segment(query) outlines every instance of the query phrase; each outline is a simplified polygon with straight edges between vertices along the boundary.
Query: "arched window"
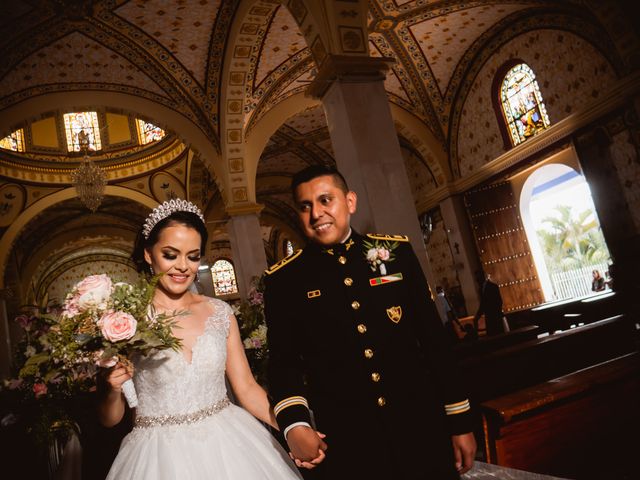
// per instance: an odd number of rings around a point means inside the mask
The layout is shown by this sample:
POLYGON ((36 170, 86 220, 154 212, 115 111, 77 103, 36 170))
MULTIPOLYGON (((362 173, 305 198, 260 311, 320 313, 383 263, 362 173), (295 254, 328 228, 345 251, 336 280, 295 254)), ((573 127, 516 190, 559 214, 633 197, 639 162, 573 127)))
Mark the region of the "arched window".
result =
POLYGON ((75 113, 68 113, 63 115, 68 149, 69 152, 81 152, 84 148, 94 151, 101 150, 101 140, 97 112, 77 112, 75 113))
POLYGON ((164 130, 150 123, 140 119, 136 119, 136 123, 139 141, 140 145, 145 145, 153 142, 161 140, 165 134, 164 130))
POLYGON ((285 256, 288 256, 293 254, 294 252, 294 248, 293 243, 289 240, 285 240, 284 245, 284 250, 285 256))
POLYGON ((532 71, 528 65, 520 63, 509 70, 505 76, 500 89, 501 106, 509 129, 513 146, 517 145, 549 127, 550 123, 538 84, 532 71))
POLYGON ((211 268, 214 290, 215 295, 224 295, 233 294, 238 292, 235 273, 233 265, 228 260, 220 259, 215 262, 211 268))
POLYGON ((18 152, 24 152, 23 129, 18 129, 6 137, 0 140, 0 148, 1 148, 18 152))

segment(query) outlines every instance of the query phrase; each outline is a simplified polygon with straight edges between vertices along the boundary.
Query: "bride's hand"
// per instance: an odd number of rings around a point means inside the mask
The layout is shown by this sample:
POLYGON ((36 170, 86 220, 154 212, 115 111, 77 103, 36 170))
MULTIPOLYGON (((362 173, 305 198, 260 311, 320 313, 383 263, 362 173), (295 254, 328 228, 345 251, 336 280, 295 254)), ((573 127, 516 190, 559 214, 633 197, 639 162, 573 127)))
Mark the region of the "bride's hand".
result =
POLYGON ((121 363, 119 363, 108 373, 106 380, 111 390, 118 392, 122 392, 122 384, 133 377, 133 367, 127 367, 121 363))
POLYGON ((320 440, 321 444, 320 448, 317 451, 317 456, 314 458, 310 458, 306 461, 301 459, 297 457, 291 451, 289 454, 291 458, 298 467, 307 469, 309 470, 315 468, 319 464, 325 459, 325 451, 327 447, 326 443, 324 443, 322 439, 326 438, 326 435, 316 430, 315 433, 320 440))

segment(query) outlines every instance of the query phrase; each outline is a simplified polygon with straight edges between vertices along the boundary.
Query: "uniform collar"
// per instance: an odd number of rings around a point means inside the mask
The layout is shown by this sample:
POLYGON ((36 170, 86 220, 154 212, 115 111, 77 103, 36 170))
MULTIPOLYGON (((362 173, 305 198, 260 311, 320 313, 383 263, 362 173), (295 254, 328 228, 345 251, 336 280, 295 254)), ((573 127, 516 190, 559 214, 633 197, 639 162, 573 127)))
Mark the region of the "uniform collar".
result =
POLYGON ((311 243, 312 248, 326 254, 331 255, 342 255, 349 251, 354 249, 358 240, 361 236, 351 228, 348 235, 344 242, 328 246, 322 246, 317 244, 311 243))

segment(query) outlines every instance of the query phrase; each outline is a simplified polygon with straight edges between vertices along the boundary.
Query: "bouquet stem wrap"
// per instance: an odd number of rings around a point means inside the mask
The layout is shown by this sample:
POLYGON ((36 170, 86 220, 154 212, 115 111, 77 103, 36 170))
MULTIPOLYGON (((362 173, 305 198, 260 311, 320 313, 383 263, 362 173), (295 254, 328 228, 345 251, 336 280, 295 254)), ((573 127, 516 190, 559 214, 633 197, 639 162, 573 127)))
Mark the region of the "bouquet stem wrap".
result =
POLYGON ((121 387, 126 400, 129 407, 133 408, 137 407, 138 403, 138 399, 134 384, 132 380, 133 379, 129 379, 123 383, 121 387))

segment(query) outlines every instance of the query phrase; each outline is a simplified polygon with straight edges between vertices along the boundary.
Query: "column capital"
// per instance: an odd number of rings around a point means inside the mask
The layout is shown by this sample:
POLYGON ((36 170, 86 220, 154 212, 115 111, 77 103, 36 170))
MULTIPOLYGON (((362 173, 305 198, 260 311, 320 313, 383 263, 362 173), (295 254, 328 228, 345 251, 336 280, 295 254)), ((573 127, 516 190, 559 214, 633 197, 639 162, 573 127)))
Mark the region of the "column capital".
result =
POLYGON ((322 98, 334 81, 339 80, 354 82, 359 82, 377 80, 384 80, 387 71, 396 60, 389 57, 372 57, 341 55, 329 55, 321 65, 314 81, 310 84, 305 93, 314 98, 322 98))
POLYGON ((260 214, 265 206, 261 204, 252 203, 252 204, 233 206, 227 207, 226 210, 227 214, 232 217, 244 215, 255 214, 260 214))

